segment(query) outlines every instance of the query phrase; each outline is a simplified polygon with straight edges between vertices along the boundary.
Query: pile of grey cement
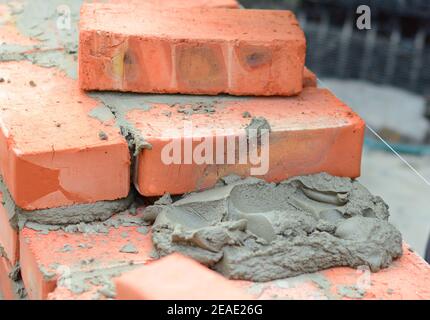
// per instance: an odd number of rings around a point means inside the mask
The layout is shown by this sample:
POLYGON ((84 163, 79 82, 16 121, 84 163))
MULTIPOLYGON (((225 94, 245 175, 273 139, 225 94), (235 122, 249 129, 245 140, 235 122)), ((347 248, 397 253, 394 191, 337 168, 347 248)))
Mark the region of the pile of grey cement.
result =
POLYGON ((270 183, 254 178, 241 179, 233 176, 227 177, 213 189, 197 193, 188 194, 174 203, 167 194, 153 205, 145 209, 144 220, 152 222, 153 240, 154 247, 160 257, 175 252, 180 252, 216 270, 229 278, 256 281, 260 282, 284 278, 317 271, 336 266, 347 266, 352 267, 367 266, 374 272, 389 266, 391 262, 402 254, 402 238, 400 232, 388 222, 388 207, 380 197, 374 196, 357 181, 348 178, 334 177, 324 173, 315 175, 296 177, 277 184, 270 183))

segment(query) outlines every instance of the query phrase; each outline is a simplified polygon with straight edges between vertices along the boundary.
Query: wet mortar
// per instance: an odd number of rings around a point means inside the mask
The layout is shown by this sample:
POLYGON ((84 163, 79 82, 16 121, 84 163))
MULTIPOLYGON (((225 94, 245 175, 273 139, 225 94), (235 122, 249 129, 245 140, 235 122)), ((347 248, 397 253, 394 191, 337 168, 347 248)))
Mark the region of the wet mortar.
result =
MULTIPOLYGON (((82 222, 75 224, 47 224, 25 220, 25 226, 45 234, 51 231, 61 230, 67 233, 96 233, 107 234, 111 228, 122 226, 135 226, 142 235, 151 232, 155 251, 150 256, 156 259, 174 252, 180 252, 204 264, 229 278, 261 282, 298 276, 337 266, 347 266, 354 267, 367 266, 374 272, 386 267, 402 253, 402 239, 400 234, 388 221, 388 207, 381 198, 372 195, 358 181, 347 178, 334 177, 327 174, 319 174, 308 176, 298 177, 276 184, 253 178, 242 179, 235 175, 224 177, 214 189, 173 198, 166 194, 138 214, 135 213, 136 203, 129 205, 130 210, 108 217, 102 221, 82 222)), ((75 293, 87 292, 92 287, 87 284, 100 276, 106 280, 97 294, 109 299, 114 296, 111 279, 104 271, 98 269, 96 277, 92 272, 74 272, 66 277, 73 277, 73 288, 68 288, 75 293)), ((129 241, 125 246, 115 249, 123 253, 136 254, 140 247, 129 241)), ((338 289, 340 295, 356 297, 363 293, 347 287, 338 289)), ((74 248, 66 244, 61 250, 73 254, 74 248)), ((48 278, 56 274, 48 271, 43 274, 48 278)), ((59 283, 64 280, 64 276, 59 276, 59 283)))
POLYGON ((2 203, 8 215, 9 221, 12 227, 21 229, 25 225, 29 225, 33 224, 41 227, 52 225, 60 225, 64 226, 88 222, 103 221, 111 217, 116 213, 123 212, 132 205, 135 198, 135 190, 132 188, 128 196, 125 198, 109 201, 100 201, 92 203, 82 204, 45 209, 41 209, 29 211, 21 208, 16 205, 0 175, 0 191, 2 194, 2 203))
POLYGON ((285 278, 339 266, 359 267, 368 266, 373 273, 387 267, 402 254, 402 238, 400 232, 388 222, 388 207, 381 198, 374 196, 357 181, 346 178, 334 177, 327 174, 318 174, 309 176, 298 177, 276 184, 272 184, 253 178, 243 179, 230 179, 229 183, 210 190, 186 195, 181 199, 171 203, 155 204, 145 209, 144 216, 146 221, 153 223, 152 234, 154 246, 159 256, 164 256, 174 252, 180 252, 195 259, 232 279, 250 280, 259 282, 285 278))

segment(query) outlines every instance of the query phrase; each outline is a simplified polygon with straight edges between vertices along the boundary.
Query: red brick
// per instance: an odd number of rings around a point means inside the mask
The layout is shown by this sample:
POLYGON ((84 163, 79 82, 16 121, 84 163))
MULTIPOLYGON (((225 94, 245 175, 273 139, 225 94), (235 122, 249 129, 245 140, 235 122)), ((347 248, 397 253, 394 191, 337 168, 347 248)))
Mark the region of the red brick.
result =
POLYGON ((117 128, 110 123, 104 124, 87 114, 100 103, 80 91, 76 81, 66 77, 60 72, 52 68, 43 68, 27 62, 7 62, 0 64, 0 74, 5 80, 0 86, 0 95, 3 99, 0 111, 0 171, 9 190, 17 205, 28 210, 55 207, 80 203, 90 203, 101 200, 112 200, 126 197, 129 191, 129 153, 127 143, 117 128), (101 140, 98 134, 102 131, 107 134, 108 140, 101 140))
POLYGON ((327 300, 340 299, 349 300, 353 299, 374 300, 430 300, 430 266, 405 244, 403 256, 392 263, 390 267, 375 273, 364 274, 362 270, 344 267, 340 268, 333 268, 304 276, 264 283, 252 283, 243 281, 235 282, 240 289, 247 290, 255 299, 310 299, 327 300), (351 294, 346 294, 341 289, 346 287, 351 294))
MULTIPOLYGON (((20 241, 20 263, 22 267, 21 272, 24 284, 30 299, 37 300, 44 299, 48 293, 54 290, 56 285, 56 278, 44 274, 40 268, 38 258, 32 250, 31 246, 30 233, 27 229, 24 229, 21 234, 20 241)), ((56 240, 55 238, 50 240, 56 240)))
MULTIPOLYGON (((56 232, 51 232, 49 237, 42 238, 47 235, 39 235, 34 231, 26 228, 23 232, 33 245, 30 245, 40 258, 39 265, 50 264, 58 261, 63 266, 70 266, 73 272, 83 271, 92 272, 98 268, 107 268, 120 265, 128 264, 134 258, 136 270, 124 273, 115 280, 118 299, 239 299, 244 298, 267 299, 351 299, 340 291, 343 286, 353 288, 360 284, 366 284, 360 279, 363 273, 351 268, 334 268, 299 277, 261 283, 227 280, 193 261, 180 261, 170 256, 161 260, 150 262, 148 256, 152 246, 149 233, 140 245, 136 245, 141 250, 138 255, 128 254, 118 256, 117 249, 127 242, 120 235, 126 230, 130 232, 130 238, 135 239, 140 236, 133 232, 135 227, 119 227, 119 230, 113 228, 106 236, 97 235, 68 234, 69 238, 56 232), (94 245, 94 249, 83 253, 75 249, 78 244, 94 245), (75 250, 67 254, 59 251, 65 243, 70 244, 75 250), (80 262, 94 256, 96 264, 89 264, 84 268, 80 262), (232 289, 226 289, 225 285, 237 287, 232 289), (142 267, 139 266, 146 261, 150 263, 142 267), (212 279, 218 277, 215 285, 212 279), (160 284, 162 278, 164 285, 160 284), (52 244, 59 241, 58 245, 52 244), (211 288, 210 293, 206 288, 211 288)), ((430 299, 430 266, 405 244, 403 256, 394 262, 389 268, 370 274, 370 284, 359 299, 430 299)), ((56 282, 49 291, 45 289, 45 297, 55 300, 72 299, 94 299, 98 288, 95 284, 91 285, 88 291, 78 294, 61 285, 56 288, 56 282)), ((27 270, 24 266, 23 274, 37 275, 41 273, 38 269, 27 270)), ((27 289, 29 281, 24 278, 27 289)), ((98 296, 101 300, 107 297, 98 296)), ((56 271, 48 268, 47 271, 56 271)))
POLYGON ((0 257, 0 299, 9 300, 16 300, 21 299, 17 291, 19 284, 15 281, 11 279, 9 275, 12 271, 13 267, 8 260, 4 257, 0 257))
POLYGON ((0 245, 4 250, 8 260, 13 266, 18 262, 19 252, 18 235, 18 231, 11 226, 9 215, 6 210, 6 209, 3 205, 3 195, 0 191, 0 245))
POLYGON ((133 3, 137 4, 142 3, 148 3, 154 6, 164 6, 178 8, 226 8, 235 9, 241 7, 237 0, 185 0, 187 1, 181 0, 109 0, 108 2, 112 3, 116 3, 127 4, 133 3))
POLYGON ((107 297, 99 293, 98 294, 98 290, 102 288, 102 286, 97 286, 89 283, 89 290, 82 293, 76 293, 71 290, 65 286, 59 285, 55 288, 55 290, 49 293, 46 300, 107 300, 107 297))
MULTIPOLYGON (((414 252, 410 251, 409 247, 405 244, 403 257, 393 262, 392 266, 377 273, 372 273, 364 277, 362 271, 350 268, 334 268, 319 272, 302 276, 263 283, 255 283, 244 281, 231 281, 229 282, 243 292, 255 299, 312 299, 326 300, 341 299, 349 300, 354 298, 343 293, 342 288, 347 287, 352 294, 359 284, 366 286, 366 280, 370 285, 363 290, 362 295, 358 295, 355 299, 376 300, 417 300, 430 300, 430 266, 414 252)), ((77 295, 58 287, 52 294, 52 299, 76 299, 77 295)), ((134 291, 126 290, 125 297, 121 292, 117 298, 136 299, 134 291)), ((78 295, 79 298, 91 298, 91 295, 78 295)), ((143 271, 143 267, 132 273, 136 274, 143 271)), ((125 273, 117 282, 129 275, 125 273)), ((138 280, 133 283, 137 286, 138 280)), ((154 278, 159 279, 159 274, 154 278)), ((143 293, 139 289, 139 295, 143 293)))
MULTIPOLYGON (((130 108, 127 118, 141 133, 144 139, 152 145, 152 150, 144 149, 138 157, 135 184, 140 193, 146 196, 154 196, 166 193, 179 194, 212 187, 221 177, 231 174, 237 174, 244 177, 251 175, 250 169, 256 167, 249 162, 240 164, 198 164, 194 161, 190 164, 185 164, 182 157, 182 164, 168 163, 162 161, 162 151, 165 146, 176 142, 184 148, 185 141, 191 144, 191 138, 184 137, 183 127, 188 123, 193 128, 193 152, 200 143, 198 139, 211 137, 215 138, 217 129, 232 130, 217 136, 246 136, 245 128, 252 120, 243 116, 244 112, 248 112, 254 117, 264 117, 270 124, 272 130, 269 142, 269 171, 261 177, 271 182, 278 182, 293 176, 325 172, 338 176, 356 177, 360 175, 361 156, 365 123, 353 111, 325 89, 306 88, 300 96, 287 98, 246 98, 194 97, 193 103, 188 97, 173 97, 159 96, 151 99, 151 109, 146 111, 130 108), (177 112, 203 104, 214 106, 215 112, 208 114, 195 114, 188 116, 189 122, 184 122, 184 115, 177 112), (166 136, 170 129, 178 130, 166 136), (175 107, 170 106, 172 101, 176 102, 175 107), (171 116, 165 116, 170 112, 171 116)), ((214 153, 218 152, 214 140, 213 145, 214 153)))
POLYGON ((147 265, 125 273, 115 280, 117 295, 117 299, 124 300, 228 300, 241 300, 250 299, 250 295, 237 288, 228 280, 219 274, 191 259, 178 254, 173 254, 147 265))
POLYGON ((0 254, 0 301, 1 299, 8 300, 13 300, 16 298, 15 297, 12 280, 10 279, 8 275, 12 269, 12 267, 7 259, 0 254))
POLYGON ((290 11, 274 10, 182 9, 171 9, 152 7, 145 5, 85 4, 81 11, 79 50, 79 77, 81 88, 88 90, 109 90, 160 93, 218 94, 222 92, 237 95, 296 95, 302 90, 306 44, 304 35, 294 15, 290 11))
MULTIPOLYGON (((127 226, 120 223, 117 229, 113 226, 109 228, 107 233, 68 233, 62 230, 51 231, 47 234, 25 227, 20 233, 20 252, 21 274, 30 299, 47 299, 48 295, 56 289, 60 276, 66 271, 71 274, 95 272, 97 270, 104 270, 142 264, 150 260, 150 253, 152 249, 151 233, 145 234, 139 233, 138 226, 127 226), (139 253, 132 253, 120 252, 121 248, 131 242, 138 249, 139 253)), ((67 295, 72 299, 73 297, 84 298, 94 294, 98 287, 90 286, 89 290, 80 294, 73 294, 69 292, 67 295)), ((126 213, 122 213, 110 218, 118 221, 132 217, 126 213)), ((62 292, 61 296, 65 297, 66 288, 62 287, 58 292, 62 292)), ((133 218, 138 220, 143 218, 140 214, 133 218)), ((50 298, 55 299, 55 296, 50 298)))

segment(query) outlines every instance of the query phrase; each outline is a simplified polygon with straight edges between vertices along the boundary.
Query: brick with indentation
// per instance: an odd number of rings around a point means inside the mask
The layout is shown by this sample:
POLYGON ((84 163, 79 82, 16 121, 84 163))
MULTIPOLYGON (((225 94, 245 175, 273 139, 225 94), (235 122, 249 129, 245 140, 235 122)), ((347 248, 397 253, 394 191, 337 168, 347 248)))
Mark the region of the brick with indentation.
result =
MULTIPOLYGON (((46 299, 49 293, 53 292, 56 288, 61 277, 76 274, 96 274, 98 270, 120 269, 141 265, 150 260, 150 254, 152 250, 151 231, 143 232, 139 229, 139 224, 142 220, 142 214, 140 209, 135 217, 126 212, 116 215, 110 219, 113 223, 107 227, 106 231, 94 233, 88 229, 82 233, 78 232, 72 233, 61 230, 45 232, 32 229, 25 227, 20 233, 20 260, 22 277, 30 299, 46 299), (132 244, 137 252, 124 251, 124 246, 132 244)), ((88 285, 88 289, 81 292, 74 292, 74 296, 78 298, 88 298, 95 295, 100 287, 88 285)), ((66 281, 60 291, 64 291, 70 285, 73 290, 73 281, 66 281)))
POLYGON ((124 300, 233 300, 242 300, 249 299, 252 297, 234 286, 233 283, 214 271, 187 257, 175 253, 152 263, 123 274, 119 278, 115 279, 117 294, 117 299, 124 300))
POLYGON ((162 9, 145 5, 85 4, 81 10, 79 53, 79 77, 81 88, 88 90, 110 90, 159 93, 216 94, 223 92, 236 95, 294 95, 301 92, 303 84, 303 74, 306 46, 304 34, 292 12, 279 10, 241 10, 200 8, 196 9, 162 9))
POLYGON ((126 140, 112 124, 107 124, 89 116, 89 112, 98 106, 99 102, 80 91, 76 81, 66 77, 59 71, 52 68, 45 68, 34 65, 29 62, 6 62, 0 64, 0 76, 5 79, 0 85, 1 108, 0 113, 0 171, 9 190, 17 205, 28 210, 56 207, 81 203, 90 203, 102 200, 113 200, 126 197, 129 191, 129 152, 126 140))
POLYGON ((13 266, 18 262, 19 252, 18 235, 18 231, 12 226, 10 221, 11 219, 10 213, 7 212, 5 207, 3 204, 3 195, 0 191, 0 245, 3 249, 5 253, 6 257, 13 266))
POLYGON ((146 111, 130 106, 127 118, 141 133, 143 138, 152 145, 152 149, 144 149, 138 157, 135 184, 140 193, 146 196, 154 196, 166 193, 179 194, 213 187, 219 178, 232 174, 243 176, 255 175, 272 182, 278 182, 293 176, 325 172, 338 176, 356 177, 360 175, 361 156, 365 123, 359 116, 327 90, 314 88, 305 88, 301 96, 284 98, 280 97, 265 98, 249 97, 158 96, 154 97, 142 96, 142 101, 146 101, 152 108, 146 111), (264 117, 269 123, 271 127, 268 156, 260 159, 267 159, 268 165, 255 158, 253 165, 249 156, 241 163, 233 153, 233 162, 227 162, 228 156, 223 153, 227 151, 227 138, 222 139, 218 148, 216 144, 217 137, 236 137, 236 150, 238 150, 237 139, 246 136, 245 127, 249 125, 252 117, 264 117), (192 154, 196 153, 197 146, 205 142, 212 146, 213 156, 200 162, 192 154), (177 162, 173 157, 173 152, 167 149, 179 144, 182 154, 177 162), (218 153, 222 155, 220 161, 215 158, 218 153), (192 150, 187 152, 188 160, 184 156, 185 150, 192 150), (193 130, 189 133, 184 132, 184 128, 193 130), (262 171, 250 171, 261 167, 262 171), (264 173, 264 166, 269 170, 264 173), (194 113, 187 116, 187 112, 194 113), (192 143, 190 133, 194 139, 192 143))

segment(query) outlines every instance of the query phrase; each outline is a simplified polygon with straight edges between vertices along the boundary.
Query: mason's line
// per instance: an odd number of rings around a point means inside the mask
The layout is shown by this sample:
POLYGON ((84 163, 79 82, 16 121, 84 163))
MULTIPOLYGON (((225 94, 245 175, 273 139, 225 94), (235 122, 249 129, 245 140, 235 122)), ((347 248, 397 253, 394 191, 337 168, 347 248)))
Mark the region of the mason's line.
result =
MULTIPOLYGON (((411 171, 415 173, 423 182, 429 186, 430 186, 430 182, 402 156, 384 139, 372 128, 366 123, 366 127, 380 140, 405 164, 409 167, 411 171)), ((317 77, 318 82, 324 87, 331 90, 334 95, 336 95, 336 93, 324 83, 321 79, 317 77)))

